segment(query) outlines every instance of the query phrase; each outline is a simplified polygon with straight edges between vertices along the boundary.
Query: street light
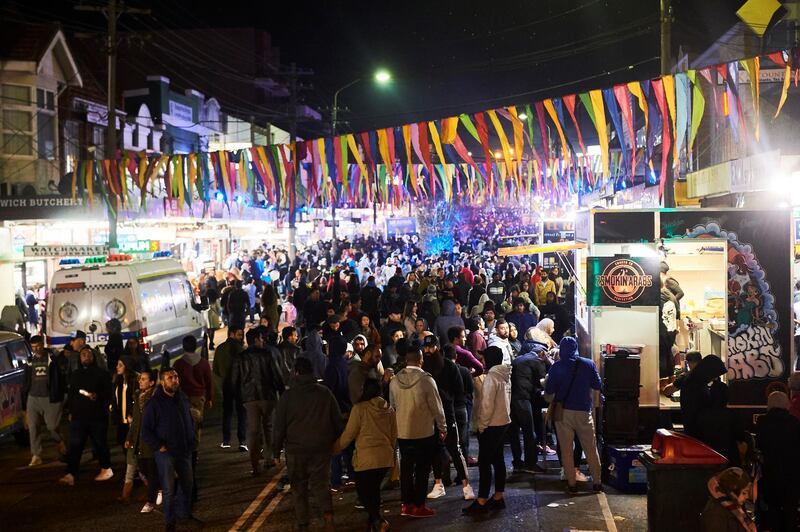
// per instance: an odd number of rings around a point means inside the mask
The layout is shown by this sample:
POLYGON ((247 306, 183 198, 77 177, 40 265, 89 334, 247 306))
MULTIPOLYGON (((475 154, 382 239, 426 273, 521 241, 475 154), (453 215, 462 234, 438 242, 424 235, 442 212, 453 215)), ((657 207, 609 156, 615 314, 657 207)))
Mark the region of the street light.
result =
MULTIPOLYGON (((331 118, 331 125, 332 137, 337 136, 338 100, 339 94, 344 90, 362 81, 361 76, 348 83, 335 91, 334 95, 331 118)), ((374 75, 374 81, 378 84, 384 86, 392 81, 392 77, 390 72, 384 69, 378 69, 374 75)), ((334 242, 337 238, 336 231, 336 202, 337 198, 333 197, 331 209, 332 217, 332 235, 334 242)), ((374 220, 376 220, 377 214, 377 207, 374 201, 374 220)), ((376 191, 377 189, 377 175, 376 177, 376 191)), ((334 196, 336 191, 334 186, 334 196)))

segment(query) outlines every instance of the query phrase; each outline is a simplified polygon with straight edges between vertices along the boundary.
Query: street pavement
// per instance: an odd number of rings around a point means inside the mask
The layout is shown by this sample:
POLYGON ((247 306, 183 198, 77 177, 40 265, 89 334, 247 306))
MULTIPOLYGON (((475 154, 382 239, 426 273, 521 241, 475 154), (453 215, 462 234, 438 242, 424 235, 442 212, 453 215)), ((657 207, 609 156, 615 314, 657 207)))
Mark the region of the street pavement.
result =
MULTIPOLYGON (((84 454, 81 472, 74 487, 61 486, 57 481, 65 472, 52 441, 45 441, 44 465, 29 468, 30 452, 9 439, 0 442, 0 531, 103 531, 156 530, 163 526, 163 515, 158 511, 148 514, 140 514, 141 501, 123 504, 115 500, 121 493, 125 468, 124 457, 120 446, 112 449, 114 478, 105 482, 94 482, 99 466, 92 461, 88 443, 84 454)), ((430 531, 480 530, 484 532, 517 530, 534 531, 646 531, 646 496, 623 494, 611 490, 599 495, 587 492, 571 497, 565 494, 556 457, 546 463, 549 473, 534 475, 509 475, 506 492, 507 510, 479 517, 463 517, 460 510, 469 503, 462 500, 460 487, 447 488, 447 496, 429 503, 438 512, 433 518, 417 519, 400 516, 399 490, 383 491, 384 516, 391 524, 391 530, 423 530, 430 531)), ((284 492, 280 481, 282 470, 272 469, 255 478, 250 475, 248 455, 238 452, 235 440, 231 449, 222 450, 218 446, 221 441, 221 404, 218 400, 207 414, 201 442, 199 468, 199 498, 194 514, 205 523, 203 529, 217 531, 238 530, 293 531, 293 512, 290 493, 284 492)), ((365 529, 365 513, 354 508, 355 492, 351 490, 333 495, 336 526, 338 531, 361 531, 365 529)), ((473 488, 478 491, 478 468, 470 468, 473 488)), ((137 482, 134 499, 144 495, 145 488, 137 482)), ((506 462, 510 471, 511 457, 506 446, 506 462)), ((109 441, 114 441, 113 426, 109 432, 109 441)), ((472 452, 477 452, 477 441, 472 442, 472 452)))
MULTIPOLYGON (((115 478, 106 482, 96 482, 92 479, 99 469, 87 449, 80 475, 74 487, 61 486, 56 482, 64 473, 64 466, 58 459, 53 442, 47 442, 43 466, 28 468, 29 452, 9 440, 0 443, 0 529, 19 532, 50 530, 70 531, 153 530, 163 526, 162 513, 140 514, 141 501, 126 505, 118 502, 124 475, 124 459, 120 448, 114 448, 112 455, 115 478)), ((447 488, 447 496, 429 503, 438 512, 435 517, 423 520, 399 516, 399 490, 384 491, 384 514, 394 530, 444 531, 474 529, 483 532, 517 530, 536 531, 593 530, 646 531, 646 501, 644 496, 613 493, 597 495, 586 492, 572 498, 564 493, 557 462, 547 461, 548 473, 537 475, 510 475, 505 495, 508 509, 478 518, 462 517, 461 508, 468 504, 461 499, 460 487, 447 488)), ((205 523, 204 530, 249 530, 282 531, 293 530, 293 513, 290 494, 281 491, 281 470, 273 469, 256 478, 251 477, 248 457, 234 447, 226 450, 219 449, 221 411, 216 405, 208 415, 202 439, 199 468, 199 499, 194 512, 205 523)), ((355 494, 353 490, 334 495, 335 519, 339 531, 360 531, 364 529, 364 513, 354 508, 355 494)), ((477 491, 477 468, 470 468, 473 485, 477 491)), ((134 498, 144 494, 144 487, 137 484, 134 498)))

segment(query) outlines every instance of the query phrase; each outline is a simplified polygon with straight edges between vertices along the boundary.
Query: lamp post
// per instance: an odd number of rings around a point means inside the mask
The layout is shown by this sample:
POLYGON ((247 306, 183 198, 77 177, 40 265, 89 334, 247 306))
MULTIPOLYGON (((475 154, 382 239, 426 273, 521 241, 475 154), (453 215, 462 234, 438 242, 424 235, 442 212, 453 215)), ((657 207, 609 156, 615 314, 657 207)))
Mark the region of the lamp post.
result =
MULTIPOLYGON (((340 93, 344 90, 362 81, 361 76, 348 83, 334 92, 333 105, 331 111, 331 127, 332 137, 336 137, 337 133, 338 117, 338 98, 340 93)), ((332 239, 335 241, 337 237, 336 228, 336 206, 337 200, 335 187, 334 186, 333 199, 331 204, 332 224, 332 239)), ((375 82, 380 85, 387 85, 392 79, 391 74, 385 70, 378 70, 374 75, 375 82)))

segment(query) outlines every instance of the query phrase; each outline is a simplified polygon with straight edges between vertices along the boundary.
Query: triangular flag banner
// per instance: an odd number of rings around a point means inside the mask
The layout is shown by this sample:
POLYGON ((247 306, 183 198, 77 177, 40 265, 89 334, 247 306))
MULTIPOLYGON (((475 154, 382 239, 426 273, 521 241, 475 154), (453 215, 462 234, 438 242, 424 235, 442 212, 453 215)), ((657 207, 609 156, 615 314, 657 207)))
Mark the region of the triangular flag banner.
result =
POLYGON ((604 178, 608 179, 610 176, 609 143, 602 91, 598 90, 593 90, 589 92, 590 101, 592 109, 591 114, 594 118, 594 121, 598 136, 600 146, 602 167, 604 178))
POLYGON ((735 14, 756 33, 759 37, 763 37, 773 16, 774 16, 777 10, 781 8, 781 4, 776 0, 747 0, 735 14))

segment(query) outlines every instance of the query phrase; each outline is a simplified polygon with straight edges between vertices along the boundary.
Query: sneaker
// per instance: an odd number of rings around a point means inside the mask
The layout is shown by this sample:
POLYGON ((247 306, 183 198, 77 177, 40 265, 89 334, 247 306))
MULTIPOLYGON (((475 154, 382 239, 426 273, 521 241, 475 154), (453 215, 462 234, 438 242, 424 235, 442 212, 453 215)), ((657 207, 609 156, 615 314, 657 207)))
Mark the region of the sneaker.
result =
POLYGON ((584 473, 579 470, 576 470, 576 481, 579 482, 587 482, 589 479, 584 473))
POLYGON ((545 449, 547 455, 556 455, 557 453, 558 452, 554 449, 548 446, 545 449))
POLYGON ((482 505, 481 506, 476 499, 472 504, 462 509, 462 515, 473 515, 482 514, 488 512, 490 509, 488 502, 482 505))
POLYGON ((365 509, 365 507, 363 503, 358 499, 357 499, 354 505, 355 508, 361 510, 365 509))
POLYGON ((66 474, 65 476, 60 479, 59 478, 59 483, 70 486, 74 486, 75 482, 75 477, 71 474, 66 474))
POLYGON ((464 500, 468 501, 475 500, 475 495, 473 489, 470 485, 468 485, 463 487, 463 496, 464 500))
POLYGON ((571 496, 576 495, 578 492, 577 484, 573 486, 567 486, 567 493, 571 496))
POLYGON ((430 493, 427 494, 427 499, 437 499, 442 497, 446 495, 445 489, 443 484, 439 483, 435 483, 433 488, 430 493))
POLYGON ((413 504, 402 504, 401 506, 401 510, 400 515, 403 516, 413 516, 415 508, 413 504))
POLYGON ((244 453, 249 452, 249 448, 246 446, 248 445, 240 444, 238 448, 239 452, 244 453))
POLYGON ((156 504, 157 506, 162 504, 163 500, 163 494, 161 490, 159 490, 157 496, 156 500, 156 504))
POLYGON ((415 507, 413 512, 412 517, 423 518, 432 517, 436 515, 436 511, 427 507, 428 506, 421 506, 415 507))
POLYGON ((478 461, 477 458, 473 457, 469 457, 466 459, 466 463, 468 467, 474 467, 478 465, 478 461))
POLYGON ((27 466, 32 467, 37 466, 42 464, 42 460, 41 457, 37 455, 33 455, 30 462, 27 466))
POLYGON ((150 513, 154 511, 155 507, 155 505, 149 502, 146 502, 140 511, 140 513, 150 513))
POLYGON ((219 448, 223 449, 227 449, 231 448, 231 445, 228 443, 227 443, 224 442, 219 445, 219 448))
POLYGON ((105 481, 110 479, 114 476, 113 471, 111 468, 105 468, 101 469, 99 474, 95 477, 94 481, 105 481))

